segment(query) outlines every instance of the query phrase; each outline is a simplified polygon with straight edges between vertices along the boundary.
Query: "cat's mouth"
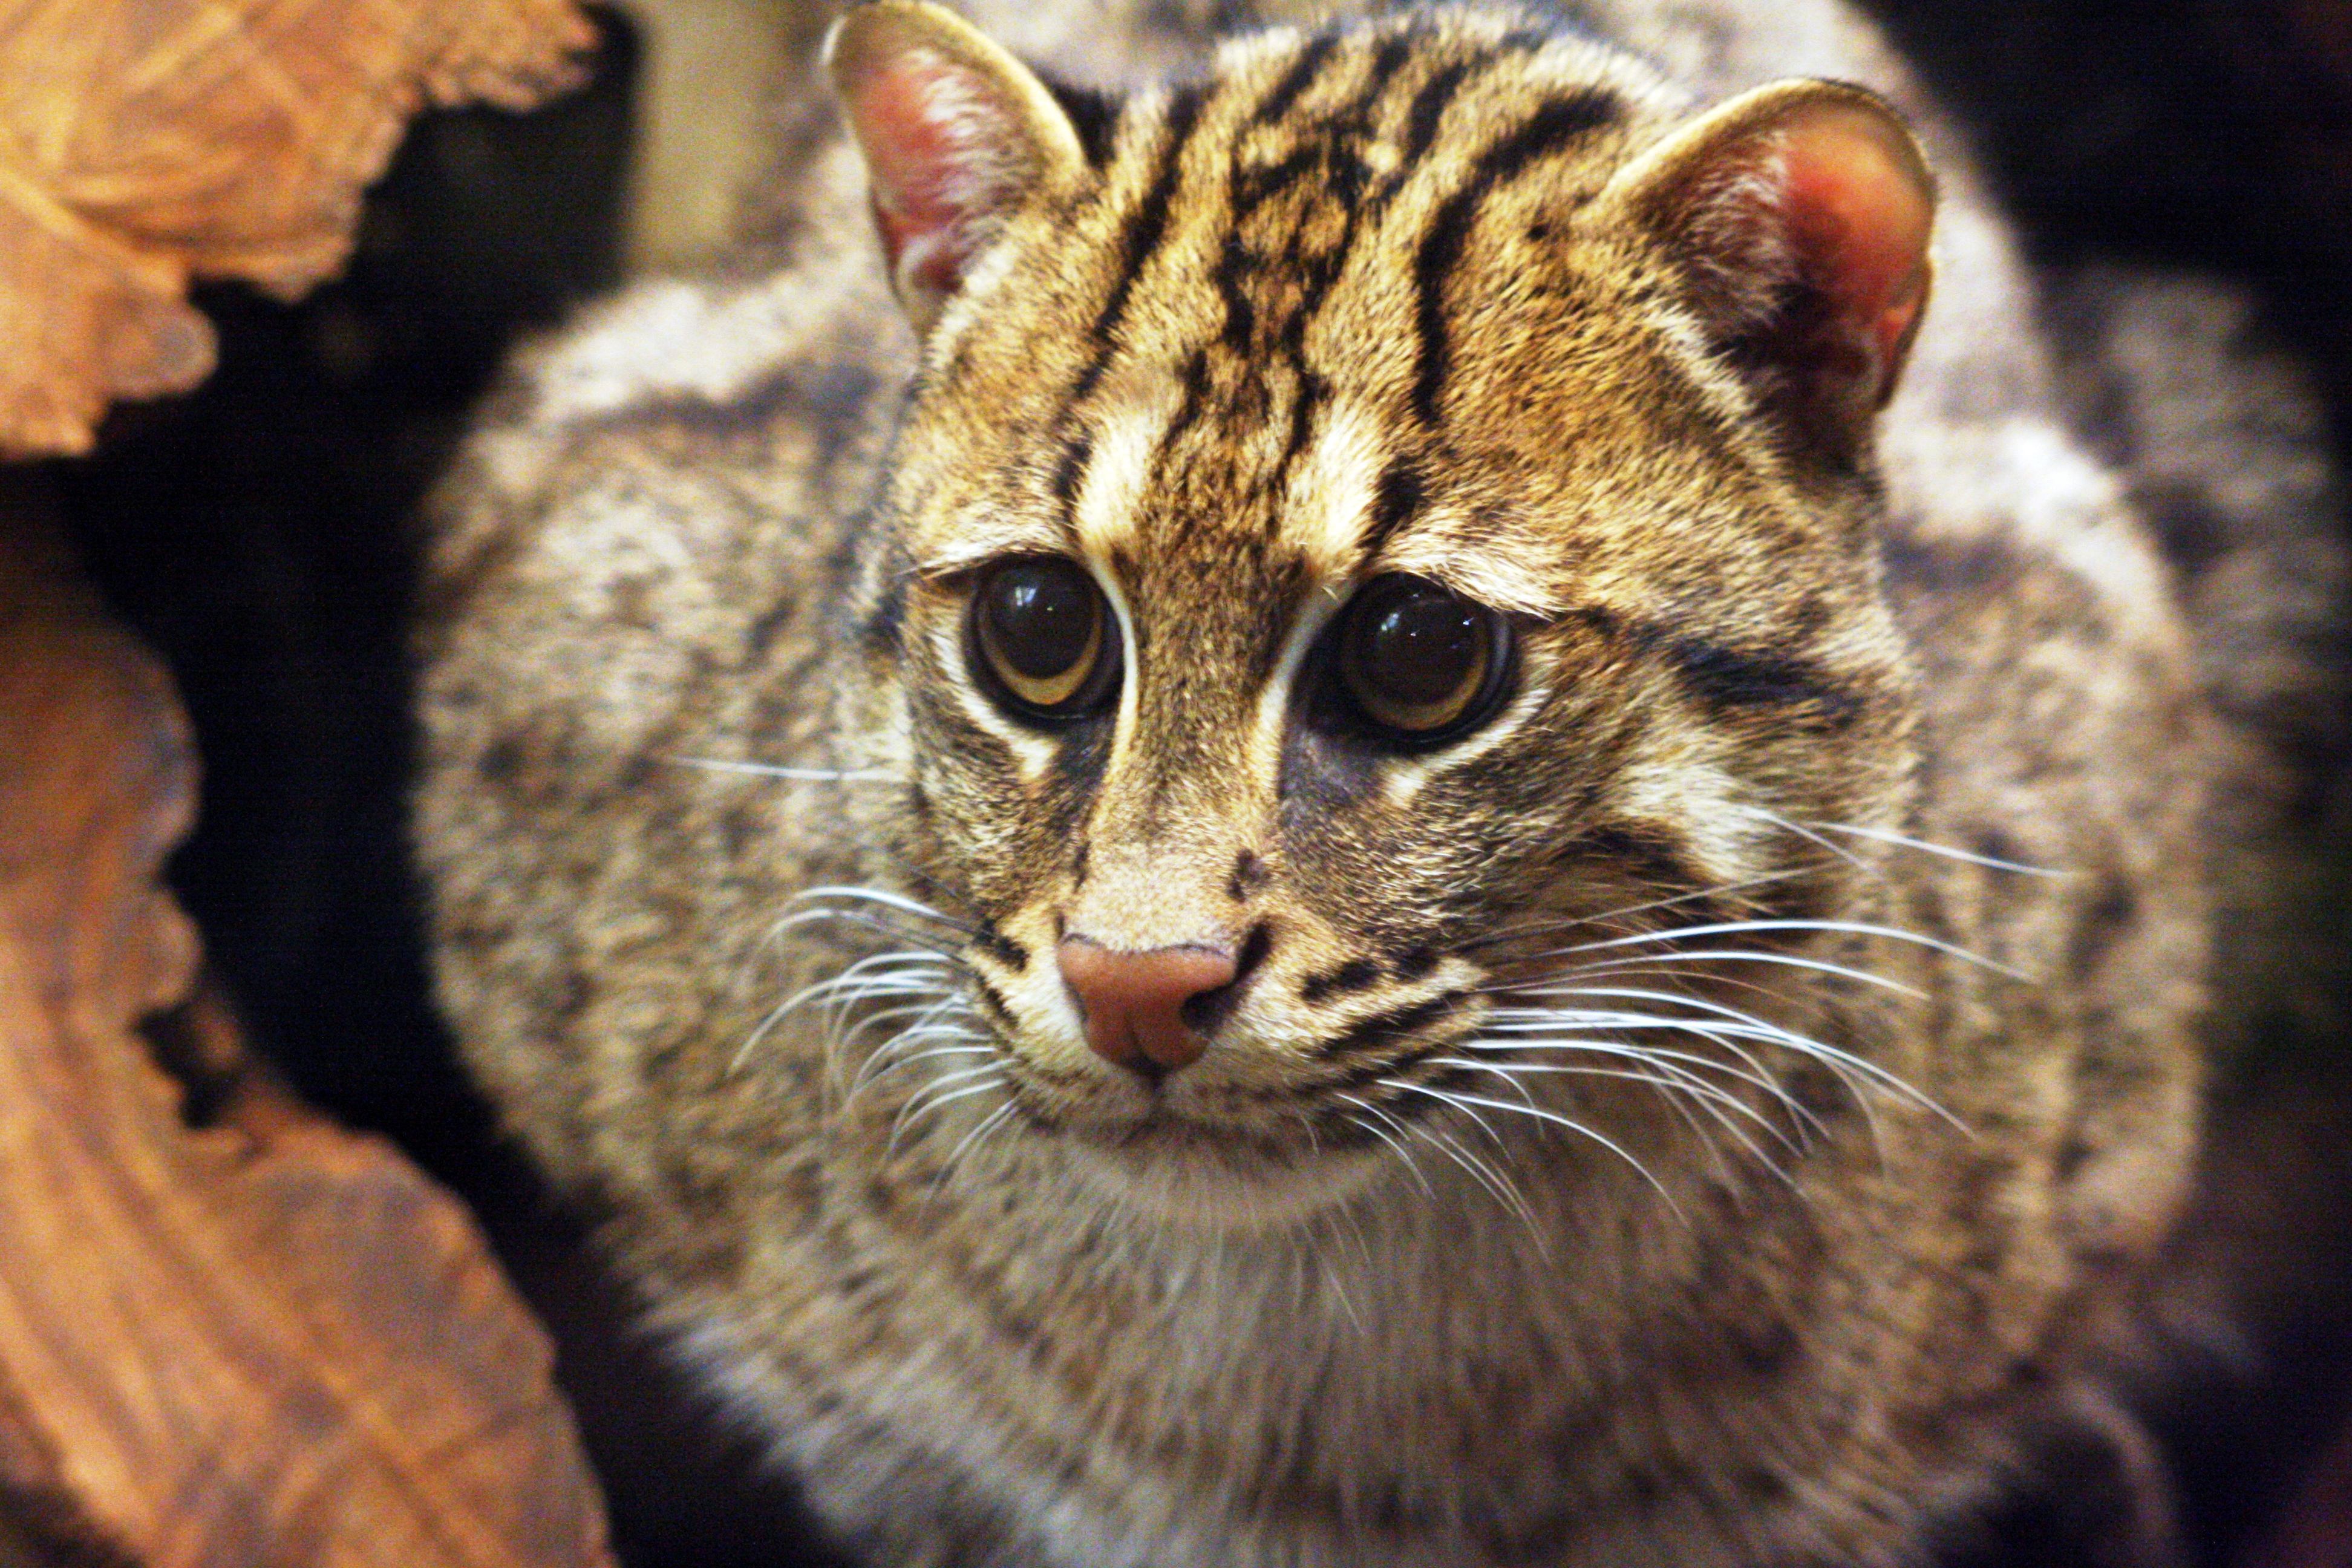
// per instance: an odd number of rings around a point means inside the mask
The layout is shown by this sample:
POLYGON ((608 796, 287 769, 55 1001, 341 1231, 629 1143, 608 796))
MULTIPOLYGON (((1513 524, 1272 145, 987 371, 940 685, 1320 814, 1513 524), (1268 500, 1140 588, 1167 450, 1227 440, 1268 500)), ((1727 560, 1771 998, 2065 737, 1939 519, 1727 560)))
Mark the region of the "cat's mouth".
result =
POLYGON ((1064 1141, 1073 1169, 1112 1199, 1171 1225, 1215 1228, 1260 1228, 1292 1222, 1347 1201, 1368 1186, 1381 1168, 1375 1152, 1271 1136, 1162 1111, 1131 1121, 1125 1128, 1066 1128, 1064 1141))
POLYGON ((1115 1201, 1175 1226, 1256 1228, 1294 1221, 1349 1200, 1371 1184, 1384 1167, 1378 1142, 1337 1136, 1318 1120, 1295 1116, 1273 1122, 1224 1121, 1154 1098, 1141 1108, 1047 1116, 1031 1112, 1032 1126, 1065 1149, 1073 1170, 1115 1201))

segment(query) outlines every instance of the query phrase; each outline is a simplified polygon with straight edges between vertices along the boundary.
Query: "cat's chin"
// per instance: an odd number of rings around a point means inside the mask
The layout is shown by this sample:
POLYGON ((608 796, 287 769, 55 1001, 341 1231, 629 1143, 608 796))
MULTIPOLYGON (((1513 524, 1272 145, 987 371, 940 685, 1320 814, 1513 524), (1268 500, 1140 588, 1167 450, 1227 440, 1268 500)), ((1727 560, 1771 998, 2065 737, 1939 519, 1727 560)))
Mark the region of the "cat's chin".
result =
POLYGON ((1384 1173, 1381 1152, 1273 1144, 1194 1122, 1145 1122, 1113 1135, 1096 1130, 1064 1136, 1071 1167, 1085 1181, 1118 1205, 1171 1226, 1221 1230, 1262 1230, 1292 1224, 1342 1205, 1361 1193, 1384 1173))

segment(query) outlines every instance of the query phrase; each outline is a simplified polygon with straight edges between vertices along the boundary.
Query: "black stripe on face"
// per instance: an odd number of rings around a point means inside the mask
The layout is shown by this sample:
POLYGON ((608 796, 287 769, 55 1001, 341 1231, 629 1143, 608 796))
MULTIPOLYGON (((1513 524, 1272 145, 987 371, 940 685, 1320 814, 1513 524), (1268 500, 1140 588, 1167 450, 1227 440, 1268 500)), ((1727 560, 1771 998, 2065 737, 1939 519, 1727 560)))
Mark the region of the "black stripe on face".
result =
POLYGON ((1424 500, 1424 488, 1419 471, 1409 462, 1400 461, 1391 464, 1380 479, 1370 517, 1370 527, 1360 546, 1363 560, 1375 558, 1395 531, 1421 510, 1424 500))
POLYGON ((1470 70, 1473 62, 1465 59, 1454 61, 1434 73, 1416 92, 1408 110, 1406 137, 1399 174, 1401 179, 1426 153, 1433 142, 1440 121, 1470 70))
POLYGON ((1664 638, 1660 651, 1685 690, 1716 713, 1737 709, 1771 709, 1802 729, 1832 732, 1848 728, 1864 710, 1864 699, 1840 686, 1811 661, 1782 653, 1742 649, 1685 637, 1664 638))
POLYGON ((1317 1053, 1326 1058, 1353 1054, 1393 1042, 1414 1033, 1451 1013, 1462 1001, 1465 994, 1456 990, 1371 1016, 1320 1044, 1317 1053))
POLYGON ((992 924, 982 925, 971 940, 973 947, 1014 973, 1025 971, 1031 955, 1025 947, 998 931, 992 924))
POLYGON ((1038 77, 1064 111, 1078 139, 1085 157, 1089 165, 1099 170, 1109 163, 1121 105, 1118 97, 1099 89, 1066 82, 1041 72, 1038 77))
POLYGON ((1360 958, 1345 963, 1334 971, 1308 976, 1300 986, 1299 996, 1302 1001, 1312 1005, 1332 994, 1343 994, 1368 988, 1381 977, 1381 966, 1374 961, 1360 958))
POLYGON ((1097 349, 1070 395, 1073 405, 1087 397, 1105 372, 1115 348, 1114 334, 1125 313, 1139 272, 1156 251, 1164 237, 1185 151, 1199 122, 1207 89, 1189 85, 1173 90, 1167 108, 1165 139, 1152 182, 1129 218, 1120 243, 1120 258, 1116 281, 1090 332, 1097 349))
POLYGON ((1092 444, 1090 436, 1080 434, 1067 441, 1057 462, 1051 484, 1051 495, 1066 520, 1074 523, 1075 503, 1092 455, 1092 444))
POLYGON ((1623 820, 1595 825, 1581 831, 1561 847, 1554 858, 1565 861, 1599 860, 1619 869, 1638 883, 1667 891, 1696 889, 1704 881, 1692 864, 1684 840, 1671 829, 1655 822, 1623 820))
POLYGON ((1009 1001, 984 977, 973 976, 974 998, 980 1008, 1000 1030, 1008 1034, 1018 1031, 1019 1020, 1009 1001))
POLYGON ((1312 39, 1253 113, 1250 122, 1255 126, 1269 125, 1287 114, 1331 56, 1339 41, 1336 35, 1328 33, 1312 39))
POLYGON ((1438 402, 1450 369, 1450 345, 1444 307, 1444 287, 1462 253, 1486 195, 1541 159, 1615 121, 1623 108, 1614 92, 1594 86, 1549 100, 1515 131, 1486 150, 1463 185, 1439 206, 1415 256, 1416 323, 1420 344, 1420 367, 1411 399, 1415 415, 1433 426, 1439 418, 1438 402))

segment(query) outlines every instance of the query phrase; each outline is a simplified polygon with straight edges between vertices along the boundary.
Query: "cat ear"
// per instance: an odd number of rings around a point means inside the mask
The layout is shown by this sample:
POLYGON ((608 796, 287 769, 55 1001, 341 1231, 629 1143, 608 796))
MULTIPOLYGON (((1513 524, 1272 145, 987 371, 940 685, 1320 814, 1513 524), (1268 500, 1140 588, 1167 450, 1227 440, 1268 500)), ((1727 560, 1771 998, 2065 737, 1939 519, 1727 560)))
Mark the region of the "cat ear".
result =
POLYGON ((1043 81, 1012 56, 945 9, 916 0, 875 0, 848 12, 834 26, 825 48, 826 68, 869 172, 873 210, 897 292, 919 331, 926 331, 961 284, 971 261, 996 237, 1012 210, 1041 185, 1084 164, 1076 129, 1043 81))
POLYGON ((1894 391, 1929 293, 1934 184, 1917 143, 1890 106, 1864 89, 1822 81, 1789 80, 1759 89, 1714 110, 1643 154, 1613 179, 1603 196, 1678 260, 1703 330, 1801 447, 1842 466, 1860 460, 1874 415, 1894 391))

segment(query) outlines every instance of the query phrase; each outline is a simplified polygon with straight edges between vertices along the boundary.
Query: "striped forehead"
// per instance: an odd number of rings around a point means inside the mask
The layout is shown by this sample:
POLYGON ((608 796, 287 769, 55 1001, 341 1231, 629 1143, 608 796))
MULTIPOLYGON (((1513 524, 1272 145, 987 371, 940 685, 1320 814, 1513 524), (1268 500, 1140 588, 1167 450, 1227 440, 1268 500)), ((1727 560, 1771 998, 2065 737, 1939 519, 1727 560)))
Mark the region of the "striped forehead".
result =
POLYGON ((1252 544, 1249 553, 1329 592, 1389 571, 1425 575, 1493 608, 1536 616, 1558 612, 1560 592, 1541 529, 1491 510, 1474 515, 1427 497, 1412 459, 1400 455, 1394 437, 1356 400, 1331 396, 1311 412, 1309 441, 1267 506, 1239 506, 1212 518, 1173 516, 1163 482, 1171 426, 1182 399, 1172 392, 1163 397, 1137 397, 1097 426, 1069 511, 1069 539, 1076 553, 1108 575, 1121 563, 1184 553, 1189 543, 1212 561, 1231 561, 1237 541, 1252 544))
POLYGON ((1454 253, 1489 194, 1543 159, 1622 156, 1622 127, 1656 105, 1659 89, 1642 68, 1583 41, 1442 9, 1415 18, 1309 36, 1274 33, 1229 47, 1211 79, 1131 100, 1102 154, 1095 197, 1068 216, 1067 240, 1032 255, 1045 289, 1080 314, 1047 330, 1012 312, 974 316, 1007 396, 1026 405, 1023 428, 1053 433, 1033 464, 1007 465, 1024 490, 937 519, 915 549, 927 570, 953 571, 1009 552, 1066 552, 1107 573, 1117 560, 1148 561, 1192 539, 1216 552, 1244 542, 1332 586, 1384 570, 1420 572, 1498 607, 1539 613, 1551 595, 1538 551, 1495 517, 1449 514, 1390 453, 1406 436, 1442 437, 1448 363, 1458 353, 1442 297, 1454 253))

